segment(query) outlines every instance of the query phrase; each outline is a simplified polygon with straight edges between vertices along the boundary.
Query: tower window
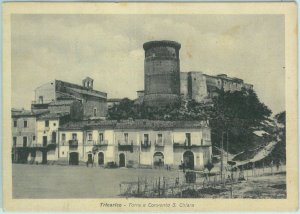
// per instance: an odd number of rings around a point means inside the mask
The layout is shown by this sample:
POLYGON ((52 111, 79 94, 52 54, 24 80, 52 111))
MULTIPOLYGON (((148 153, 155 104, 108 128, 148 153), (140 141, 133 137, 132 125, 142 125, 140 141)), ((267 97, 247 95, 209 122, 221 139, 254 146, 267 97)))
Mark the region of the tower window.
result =
POLYGON ((16 146, 17 142, 17 137, 13 137, 13 146, 16 146))
POLYGON ((28 127, 27 126, 27 121, 24 121, 24 128, 28 127))
POLYGON ((49 120, 46 120, 45 123, 45 127, 49 127, 49 120))
POLYGON ((17 120, 14 120, 13 123, 14 123, 14 127, 17 127, 17 120))
POLYGON ((97 109, 95 108, 94 107, 93 112, 94 117, 98 116, 97 115, 97 109))

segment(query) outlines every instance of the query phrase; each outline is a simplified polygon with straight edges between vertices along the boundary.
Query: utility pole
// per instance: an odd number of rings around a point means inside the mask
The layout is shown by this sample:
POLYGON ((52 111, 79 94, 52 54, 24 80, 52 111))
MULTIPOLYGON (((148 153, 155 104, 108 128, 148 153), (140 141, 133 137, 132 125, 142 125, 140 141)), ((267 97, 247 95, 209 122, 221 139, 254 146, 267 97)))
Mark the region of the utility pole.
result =
POLYGON ((223 143, 223 132, 222 130, 221 143, 221 169, 220 167, 221 175, 221 183, 223 180, 223 146, 224 148, 223 143))
POLYGON ((227 132, 227 139, 226 137, 227 143, 227 164, 229 160, 228 159, 228 142, 229 144, 228 137, 228 129, 227 132))

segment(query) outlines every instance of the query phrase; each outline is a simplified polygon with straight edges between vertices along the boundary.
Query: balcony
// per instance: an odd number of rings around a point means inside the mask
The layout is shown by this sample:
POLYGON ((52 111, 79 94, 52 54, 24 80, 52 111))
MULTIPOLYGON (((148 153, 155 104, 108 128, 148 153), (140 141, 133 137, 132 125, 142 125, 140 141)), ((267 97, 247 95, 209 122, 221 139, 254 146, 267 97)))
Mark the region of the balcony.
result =
POLYGON ((143 149, 147 149, 151 147, 151 141, 141 141, 141 148, 143 149))
POLYGON ((133 143, 132 141, 130 145, 128 142, 120 143, 119 141, 118 146, 118 150, 121 151, 128 151, 133 152, 133 143))
POLYGON ((74 140, 76 139, 72 140, 69 140, 69 149, 77 149, 78 147, 78 140, 74 140))
POLYGON ((88 146, 92 146, 96 144, 96 141, 92 140, 86 140, 85 145, 88 146))
POLYGON ((164 147, 164 142, 162 141, 155 141, 155 146, 156 148, 160 148, 164 147))
POLYGON ((182 142, 173 142, 173 148, 177 148, 188 149, 196 148, 204 146, 203 144, 202 146, 200 141, 199 144, 193 144, 189 143, 186 141, 182 142))
POLYGON ((102 141, 101 142, 99 141, 93 145, 93 151, 96 151, 100 149, 105 149, 108 145, 108 141, 106 140, 102 141))

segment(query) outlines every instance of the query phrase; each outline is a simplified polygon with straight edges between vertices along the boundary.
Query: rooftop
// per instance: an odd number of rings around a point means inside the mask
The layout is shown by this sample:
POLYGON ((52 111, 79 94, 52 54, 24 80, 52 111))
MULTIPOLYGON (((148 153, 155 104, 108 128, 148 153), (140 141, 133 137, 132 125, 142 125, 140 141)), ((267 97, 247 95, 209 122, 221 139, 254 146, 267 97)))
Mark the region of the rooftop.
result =
POLYGON ((58 119, 62 117, 68 116, 70 113, 68 112, 59 112, 55 113, 49 113, 43 114, 38 117, 38 119, 42 120, 45 119, 58 119))
POLYGON ((13 108, 11 109, 12 117, 35 117, 42 114, 46 112, 49 112, 44 110, 38 111, 34 111, 34 112, 29 110, 19 109, 15 109, 13 108))
POLYGON ((173 47, 177 49, 180 49, 181 48, 181 44, 177 42, 168 40, 162 40, 158 41, 150 41, 143 44, 144 51, 145 50, 146 50, 152 47, 163 46, 169 46, 173 47))
POLYGON ((78 130, 103 129, 108 128, 120 130, 126 130, 130 129, 145 130, 145 129, 150 130, 157 130, 172 129, 191 128, 189 129, 207 127, 208 125, 209 124, 205 121, 165 121, 143 120, 125 120, 121 121, 111 120, 102 121, 96 120, 97 121, 89 120, 91 121, 86 120, 85 121, 71 122, 65 124, 60 127, 60 130, 78 130))

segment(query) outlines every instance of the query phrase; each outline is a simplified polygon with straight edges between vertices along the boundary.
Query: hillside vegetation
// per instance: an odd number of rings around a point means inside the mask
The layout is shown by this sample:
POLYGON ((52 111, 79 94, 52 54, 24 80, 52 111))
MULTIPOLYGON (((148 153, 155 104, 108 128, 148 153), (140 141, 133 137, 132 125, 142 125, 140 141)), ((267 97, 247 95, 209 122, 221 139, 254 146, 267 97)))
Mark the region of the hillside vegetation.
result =
POLYGON ((150 107, 135 104, 135 101, 126 98, 122 100, 120 104, 112 107, 109 111, 109 119, 119 120, 128 119, 172 120, 170 121, 181 120, 204 120, 209 121, 211 127, 213 150, 213 154, 218 154, 219 150, 215 149, 221 147, 222 137, 223 139, 223 149, 232 154, 240 154, 234 158, 241 160, 252 158, 263 148, 271 142, 274 144, 271 151, 267 155, 271 160, 276 159, 285 160, 285 112, 282 112, 271 118, 272 111, 263 103, 259 99, 255 91, 242 89, 241 91, 227 92, 220 90, 217 97, 212 98, 210 102, 202 103, 198 103, 193 100, 183 100, 177 104, 164 107, 150 107))

